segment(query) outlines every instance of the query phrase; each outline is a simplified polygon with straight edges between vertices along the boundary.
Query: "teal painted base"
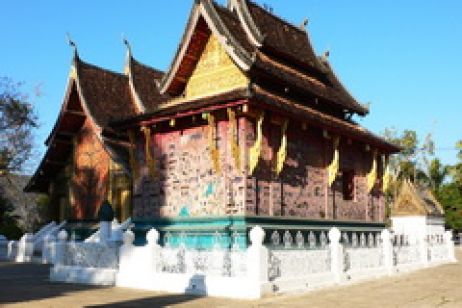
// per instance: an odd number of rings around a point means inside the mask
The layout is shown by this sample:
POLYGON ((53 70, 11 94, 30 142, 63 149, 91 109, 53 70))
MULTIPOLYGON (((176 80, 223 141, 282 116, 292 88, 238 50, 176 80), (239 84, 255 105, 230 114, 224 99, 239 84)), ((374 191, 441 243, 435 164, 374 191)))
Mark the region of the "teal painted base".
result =
POLYGON ((260 225, 266 232, 265 243, 271 243, 271 233, 277 229, 281 234, 287 230, 294 236, 297 231, 301 231, 304 235, 311 231, 317 234, 323 231, 327 231, 334 226, 347 233, 356 232, 368 232, 376 233, 380 231, 385 227, 385 223, 377 222, 345 221, 319 220, 283 217, 245 216, 223 216, 219 217, 183 217, 168 219, 147 220, 135 219, 134 221, 135 245, 144 245, 146 242, 146 232, 155 227, 160 233, 161 245, 169 245, 173 247, 178 247, 182 242, 187 248, 206 249, 211 249, 215 244, 223 248, 230 248, 233 244, 243 248, 249 245, 248 232, 253 226, 260 225))

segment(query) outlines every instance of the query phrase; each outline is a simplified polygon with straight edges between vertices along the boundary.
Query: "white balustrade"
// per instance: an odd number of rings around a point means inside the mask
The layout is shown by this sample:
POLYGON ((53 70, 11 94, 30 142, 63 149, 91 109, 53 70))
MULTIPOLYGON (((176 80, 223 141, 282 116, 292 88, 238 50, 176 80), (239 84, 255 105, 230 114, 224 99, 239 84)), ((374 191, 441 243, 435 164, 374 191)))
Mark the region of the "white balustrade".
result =
POLYGON ((239 248, 237 234, 233 233, 230 247, 222 247, 221 235, 216 232, 212 235, 213 243, 211 249, 200 249, 192 247, 189 235, 181 233, 178 247, 173 247, 170 233, 164 234, 164 248, 159 245, 159 232, 152 228, 146 235, 147 245, 138 247, 134 246, 134 233, 128 229, 122 236, 123 245, 117 250, 117 245, 103 245, 99 243, 85 243, 67 242, 68 234, 61 230, 55 243, 52 237, 44 242, 54 243, 56 270, 52 271, 56 277, 60 267, 76 267, 86 269, 110 269, 117 274, 117 278, 108 278, 102 282, 117 281, 117 285, 155 290, 209 294, 250 298, 256 298, 276 290, 286 291, 342 283, 346 281, 390 275, 397 271, 421 268, 427 264, 438 264, 453 260, 451 254, 451 234, 426 236, 421 238, 411 238, 404 234, 391 234, 387 229, 379 233, 342 231, 332 227, 328 232, 320 230, 273 230, 269 236, 269 249, 264 245, 265 231, 257 225, 249 231, 250 246, 245 249, 239 248))

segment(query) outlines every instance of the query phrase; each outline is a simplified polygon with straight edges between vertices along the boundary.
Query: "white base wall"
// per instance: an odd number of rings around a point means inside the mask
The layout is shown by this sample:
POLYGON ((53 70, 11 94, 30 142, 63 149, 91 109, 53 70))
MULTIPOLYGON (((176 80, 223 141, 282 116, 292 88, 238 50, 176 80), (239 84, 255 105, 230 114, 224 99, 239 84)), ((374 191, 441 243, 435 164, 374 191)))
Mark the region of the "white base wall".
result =
POLYGON ((202 295, 247 299, 254 299, 261 298, 263 295, 273 293, 272 283, 259 284, 251 281, 245 277, 240 278, 234 277, 229 277, 207 276, 199 274, 187 274, 157 273, 150 275, 138 275, 133 273, 119 272, 116 276, 116 286, 156 291, 160 291, 174 293, 202 295))
POLYGON ((315 290, 321 288, 330 286, 335 285, 335 276, 331 273, 319 273, 317 274, 312 274, 308 276, 299 278, 289 279, 277 279, 271 282, 272 288, 272 293, 278 293, 299 292, 315 290))
POLYGON ((56 265, 50 269, 50 281, 56 282, 77 283, 96 285, 111 286, 115 284, 117 269, 86 268, 79 267, 73 266, 64 266, 56 265))
POLYGON ((392 229, 395 234, 404 234, 408 235, 412 239, 419 239, 427 235, 443 235, 445 232, 444 222, 444 218, 440 217, 414 216, 397 216, 391 217, 392 223, 392 229))

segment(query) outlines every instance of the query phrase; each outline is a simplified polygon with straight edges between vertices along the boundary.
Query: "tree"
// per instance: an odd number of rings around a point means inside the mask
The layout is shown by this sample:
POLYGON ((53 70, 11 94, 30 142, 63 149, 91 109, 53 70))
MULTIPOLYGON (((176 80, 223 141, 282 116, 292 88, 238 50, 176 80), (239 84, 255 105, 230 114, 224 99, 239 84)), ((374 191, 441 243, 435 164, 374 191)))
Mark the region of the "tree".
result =
POLYGON ((449 167, 442 164, 438 158, 433 158, 429 163, 427 169, 424 174, 422 181, 426 182, 427 184, 435 195, 438 195, 440 189, 445 180, 449 173, 449 167))
POLYGON ((445 211, 445 215, 446 225, 450 228, 456 230, 462 230, 462 192, 456 184, 453 181, 452 183, 443 184, 438 194, 438 198, 443 206, 445 211))
POLYGON ((450 176, 451 180, 446 183, 443 183, 437 194, 437 197, 444 207, 446 220, 446 225, 450 228, 457 230, 462 230, 462 140, 456 143, 456 149, 458 150, 457 157, 460 160, 455 165, 447 167, 447 172, 450 176))
POLYGON ((30 157, 33 144, 32 139, 32 130, 38 126, 37 119, 31 104, 30 104, 26 95, 21 92, 22 84, 13 82, 10 78, 4 77, 0 77, 0 131, 2 132, 0 135, 0 177, 12 172, 20 171, 25 161, 30 157))
POLYGON ((17 221, 18 217, 13 214, 14 208, 10 201, 5 197, 4 193, 2 188, 0 186, 0 234, 5 236, 9 239, 19 239, 23 231, 17 226, 17 221))
MULTIPOLYGON (((3 179, 2 184, 7 185, 12 184, 15 172, 21 171, 23 165, 30 157, 33 144, 32 135, 33 129, 38 127, 37 118, 27 96, 22 91, 22 84, 13 82, 10 78, 0 76, 0 178, 3 179)), ((6 235, 9 238, 17 238, 22 232, 18 225, 18 216, 13 214, 18 205, 13 203, 6 193, 4 186, 0 187, 0 234, 6 235)))
POLYGON ((458 150, 457 154, 457 158, 460 160, 455 165, 450 168, 450 173, 453 179, 454 183, 458 186, 459 190, 461 190, 462 192, 462 140, 461 140, 456 143, 456 149, 458 150))
POLYGON ((391 128, 387 128, 383 134, 384 138, 390 142, 395 144, 401 147, 401 152, 394 155, 389 159, 390 168, 393 175, 393 179, 390 184, 390 189, 385 196, 388 204, 392 204, 397 195, 403 180, 408 179, 414 182, 430 186, 431 181, 429 176, 428 176, 432 160, 430 160, 434 153, 434 143, 431 134, 427 135, 423 142, 420 142, 417 133, 413 130, 405 130, 400 133, 395 129, 391 128))

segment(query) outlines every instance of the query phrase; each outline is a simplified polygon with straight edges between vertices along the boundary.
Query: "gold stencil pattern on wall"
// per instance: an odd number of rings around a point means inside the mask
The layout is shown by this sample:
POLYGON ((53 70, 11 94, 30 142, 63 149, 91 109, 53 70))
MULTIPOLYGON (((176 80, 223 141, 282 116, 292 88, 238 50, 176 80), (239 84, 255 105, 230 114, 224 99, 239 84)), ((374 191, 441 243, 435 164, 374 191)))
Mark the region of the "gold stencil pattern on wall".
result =
POLYGON ((374 187, 376 182, 377 176, 377 151, 375 148, 372 153, 372 164, 371 169, 367 175, 366 177, 367 185, 367 190, 370 194, 371 191, 374 187))
POLYGON ((147 167, 148 167, 149 176, 153 181, 155 178, 155 162, 152 154, 151 147, 151 128, 149 127, 142 127, 142 130, 144 134, 145 140, 145 155, 147 167))
POLYGON ((340 137, 338 136, 334 136, 333 141, 334 153, 333 158, 329 166, 328 167, 328 183, 329 187, 331 187, 336 178, 337 174, 339 170, 339 145, 340 137))
POLYGON ((238 138, 237 121, 235 112, 232 108, 228 108, 227 110, 229 123, 229 137, 231 149, 231 151, 234 161, 236 170, 240 170, 240 154, 238 142, 238 138))
POLYGON ((279 175, 283 168, 287 155, 287 134, 288 120, 286 119, 281 127, 281 143, 277 153, 276 159, 276 167, 275 169, 276 175, 279 175))
POLYGON ((212 161, 214 170, 218 175, 221 171, 220 169, 219 156, 219 151, 217 146, 217 142, 216 138, 217 134, 216 130, 216 123, 215 116, 210 113, 209 112, 207 116, 208 122, 208 142, 212 161))
POLYGON ((187 98, 191 98, 208 96, 247 86, 249 80, 233 62, 215 36, 211 35, 186 86, 185 95, 187 98))
POLYGON ((383 164, 383 170, 384 170, 382 187, 382 191, 385 192, 389 190, 390 184, 392 179, 389 161, 389 157, 385 155, 382 156, 383 164))
POLYGON ((262 126, 264 118, 264 112, 262 111, 259 116, 257 120, 257 124, 256 131, 257 136, 254 145, 250 148, 249 153, 249 175, 252 175, 254 171, 258 164, 259 159, 261 154, 262 138, 262 126))
POLYGON ((138 177, 138 166, 136 158, 136 137, 134 129, 129 129, 128 131, 128 135, 130 144, 129 153, 129 159, 132 177, 135 181, 138 177))

